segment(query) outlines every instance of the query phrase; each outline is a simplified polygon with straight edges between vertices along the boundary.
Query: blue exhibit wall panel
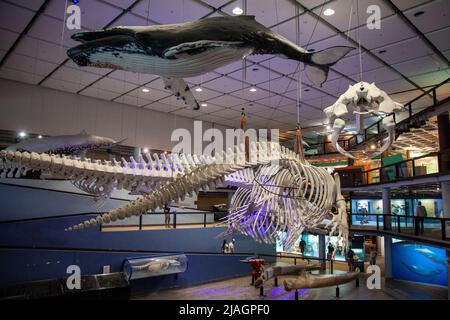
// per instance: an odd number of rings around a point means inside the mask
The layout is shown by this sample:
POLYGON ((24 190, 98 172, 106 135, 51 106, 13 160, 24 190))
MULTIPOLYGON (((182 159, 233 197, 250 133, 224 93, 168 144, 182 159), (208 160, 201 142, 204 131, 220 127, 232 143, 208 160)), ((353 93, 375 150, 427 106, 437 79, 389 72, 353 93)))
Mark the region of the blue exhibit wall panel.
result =
POLYGON ((446 250, 434 247, 403 241, 399 241, 392 244, 392 266, 393 278, 410 281, 448 287, 448 280, 446 260, 446 250))
MULTIPOLYGON (((99 228, 93 228, 72 232, 64 232, 64 228, 80 222, 80 217, 63 217, 43 220, 0 224, 0 286, 23 282, 47 279, 67 276, 66 271, 67 266, 71 264, 79 265, 83 274, 101 273, 103 265, 111 265, 111 272, 121 271, 123 260, 128 257, 144 256, 148 254, 137 251, 161 252, 183 252, 198 253, 215 252, 219 253, 223 239, 216 236, 224 230, 223 228, 174 229, 113 232, 101 232, 99 228)), ((189 259, 188 271, 174 282, 174 276, 167 280, 155 280, 143 279, 143 283, 159 283, 165 287, 193 284, 208 281, 242 275, 250 271, 250 266, 237 261, 243 259, 244 255, 198 255, 192 256, 188 255, 189 259)), ((235 233, 236 245, 236 253, 258 253, 275 254, 275 246, 257 243, 253 239, 235 233)), ((141 287, 136 283, 136 289, 141 287)), ((232 240, 230 235, 227 240, 232 240)))

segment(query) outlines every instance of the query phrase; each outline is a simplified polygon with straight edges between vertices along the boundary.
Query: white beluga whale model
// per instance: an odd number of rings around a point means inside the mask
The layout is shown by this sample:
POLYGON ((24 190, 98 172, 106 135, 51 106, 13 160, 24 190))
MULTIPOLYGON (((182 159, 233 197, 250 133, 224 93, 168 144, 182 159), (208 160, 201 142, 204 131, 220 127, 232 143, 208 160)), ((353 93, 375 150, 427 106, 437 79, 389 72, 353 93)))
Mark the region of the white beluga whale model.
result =
POLYGON ((252 54, 272 54, 303 62, 309 79, 316 85, 320 85, 326 81, 329 67, 338 61, 354 48, 346 46, 336 46, 317 52, 309 52, 277 33, 267 28, 256 21, 254 16, 226 16, 207 18, 191 22, 178 24, 131 27, 116 27, 100 31, 75 33, 71 38, 83 43, 68 50, 67 55, 80 66, 90 66, 123 70, 158 75, 163 78, 166 88, 171 90, 176 96, 195 109, 199 109, 199 105, 183 78, 198 76, 244 58, 252 54))
POLYGON ((362 120, 361 116, 370 115, 383 117, 382 125, 388 134, 388 138, 380 148, 380 149, 369 156, 372 158, 377 157, 387 150, 391 146, 395 139, 395 123, 393 113, 404 110, 404 106, 394 101, 383 91, 376 87, 374 83, 370 84, 366 82, 360 82, 349 86, 348 90, 340 96, 334 104, 324 109, 326 115, 331 124, 333 122, 332 146, 340 153, 350 158, 356 158, 341 147, 338 143, 339 137, 346 125, 344 118, 349 112, 349 107, 353 107, 357 122, 358 129, 358 133, 361 133, 362 120))

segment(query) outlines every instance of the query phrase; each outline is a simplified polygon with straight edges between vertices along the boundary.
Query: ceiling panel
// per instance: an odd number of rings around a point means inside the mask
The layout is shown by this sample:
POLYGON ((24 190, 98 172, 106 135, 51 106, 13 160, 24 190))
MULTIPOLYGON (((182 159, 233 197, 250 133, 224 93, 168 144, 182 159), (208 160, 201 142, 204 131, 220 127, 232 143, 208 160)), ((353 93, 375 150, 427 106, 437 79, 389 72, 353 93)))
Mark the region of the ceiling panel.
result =
POLYGON ((394 12, 386 2, 382 0, 357 0, 358 4, 357 6, 355 0, 338 0, 331 3, 313 10, 318 16, 320 13, 322 18, 342 31, 347 31, 350 24, 350 29, 353 29, 362 25, 365 24, 369 16, 366 9, 371 5, 379 6, 382 19, 393 14, 394 12), (330 16, 325 16, 323 13, 327 8, 333 9, 336 13, 330 16))
MULTIPOLYGON (((346 57, 339 61, 333 68, 343 74, 348 75, 354 74, 359 72, 360 68, 360 55, 358 54, 350 57, 346 57)), ((383 64, 378 61, 374 58, 365 52, 361 53, 361 60, 363 71, 367 71, 383 67, 383 64)))
POLYGON ((143 93, 142 88, 138 88, 126 94, 132 97, 147 100, 153 101, 157 101, 165 98, 171 95, 168 92, 156 89, 150 88, 146 88, 150 91, 148 92, 144 92, 143 93))
POLYGON ((441 59, 433 55, 431 55, 400 63, 393 65, 395 68, 407 76, 411 76, 446 69, 446 65, 441 59))
POLYGON ((12 2, 17 5, 23 7, 30 9, 34 11, 37 11, 44 2, 46 0, 13 0, 12 2))
MULTIPOLYGON (((394 80, 401 79, 402 77, 396 72, 387 67, 383 67, 378 69, 366 72, 363 72, 362 77, 363 81, 370 83, 374 82, 376 84, 394 80)), ((359 74, 355 74, 351 76, 354 77, 352 78, 358 79, 359 74)))
POLYGON ((0 28, 8 30, 19 33, 22 32, 34 15, 34 11, 29 9, 19 8, 21 7, 13 5, 2 1, 0 3, 0 28))
MULTIPOLYGON (((289 0, 266 1, 256 0, 247 0, 247 15, 254 15, 257 21, 267 27, 269 27, 294 16, 296 12, 294 4, 289 0)), ((222 11, 230 15, 234 15, 232 10, 238 6, 243 9, 242 1, 239 0, 224 7, 222 11)))
POLYGON ((384 47, 378 48, 371 53, 373 53, 388 64, 394 64, 403 61, 409 60, 431 54, 434 52, 418 37, 413 38, 409 39, 392 44, 384 47))
POLYGON ((127 8, 132 4, 133 4, 135 0, 104 0, 102 1, 107 2, 119 7, 123 8, 123 9, 127 8))
POLYGON ((246 73, 244 76, 243 72, 244 69, 228 74, 228 76, 234 79, 248 83, 253 85, 272 79, 277 76, 274 73, 267 69, 263 67, 255 65, 246 68, 246 73))
POLYGON ((447 27, 447 28, 426 34, 426 36, 439 50, 443 51, 450 50, 450 41, 448 41, 450 38, 450 27, 447 27))
POLYGON ((220 77, 220 78, 210 81, 207 82, 203 84, 203 87, 211 89, 217 91, 225 93, 229 93, 246 87, 248 86, 244 84, 240 81, 225 77, 220 77))
POLYGON ((232 107, 232 109, 233 109, 241 112, 243 107, 245 111, 247 113, 249 113, 254 114, 262 111, 266 111, 271 108, 264 105, 258 103, 252 102, 246 104, 232 107))
POLYGON ((251 101, 259 100, 270 96, 271 94, 267 91, 259 88, 253 87, 248 87, 241 90, 231 93, 232 96, 242 99, 246 100, 251 101), (250 89, 254 89, 258 90, 254 92, 250 91, 250 89))
POLYGON ((43 86, 49 88, 75 93, 84 88, 84 85, 82 84, 64 80, 55 76, 55 77, 48 78, 42 85, 43 86))
POLYGON ((227 120, 221 117, 216 116, 213 114, 200 114, 202 115, 198 115, 194 118, 197 120, 208 121, 214 123, 219 123, 222 121, 227 120))
POLYGON ((430 2, 430 0, 392 0, 393 3, 401 10, 406 10, 410 8, 412 8, 425 3, 430 2))
POLYGON ((122 103, 135 106, 142 107, 147 105, 153 102, 153 101, 141 98, 142 97, 136 97, 128 94, 123 96, 122 96, 114 100, 116 102, 122 103))
POLYGON ((0 70, 0 77, 6 79, 13 80, 26 83, 32 84, 36 84, 44 77, 34 74, 30 74, 30 73, 15 69, 11 69, 7 67, 2 67, 0 70))
POLYGON ((208 102, 207 105, 208 106, 202 106, 201 105, 200 110, 196 111, 199 112, 203 114, 208 114, 214 112, 219 111, 225 108, 222 107, 208 102))
MULTIPOLYGON (((359 28, 359 36, 361 40, 361 45, 369 49, 378 48, 410 38, 415 37, 416 35, 409 26, 408 26, 402 21, 400 17, 396 16, 392 16, 382 20, 381 27, 380 29, 371 30, 364 26, 359 28)), ((359 38, 353 38, 357 40, 359 38)))
POLYGON ((173 23, 178 23, 190 21, 198 19, 212 11, 207 7, 198 2, 190 0, 179 1, 179 0, 149 1, 142 1, 132 9, 132 12, 142 16, 147 17, 160 23, 166 24, 173 23))
POLYGON ((0 50, 9 50, 9 49, 13 44, 18 37, 19 35, 19 33, 10 31, 3 29, 0 28, 0 40, 1 38, 0 45, 0 50))
POLYGON ((56 67, 56 64, 54 64, 33 58, 21 55, 15 53, 11 53, 5 62, 3 66, 12 69, 18 70, 32 74, 41 75, 46 75, 56 67))
POLYGON ((212 103, 223 107, 231 107, 244 104, 248 101, 239 98, 228 95, 222 95, 222 96, 209 100, 208 103, 212 103))
POLYGON ((31 57, 35 57, 41 60, 58 64, 62 62, 66 57, 66 49, 57 44, 46 41, 28 36, 24 36, 19 42, 14 52, 27 56, 31 57))
POLYGON ((450 69, 446 69, 441 71, 424 74, 412 77, 411 76, 411 80, 418 84, 419 86, 423 87, 427 86, 436 85, 442 82, 450 77, 450 69))
POLYGON ((105 90, 98 88, 93 87, 89 87, 82 91, 81 92, 80 94, 83 95, 101 99, 106 100, 111 100, 115 98, 118 94, 116 92, 108 91, 110 90, 105 90))
POLYGON ((283 93, 296 89, 297 85, 296 82, 289 78, 285 77, 278 77, 278 78, 258 84, 258 87, 266 89, 270 91, 270 92, 283 93))
POLYGON ((157 101, 145 106, 144 108, 146 109, 158 111, 163 112, 170 112, 179 109, 179 107, 177 106, 170 105, 163 103, 157 101))
POLYGON ((57 80, 70 80, 71 83, 77 84, 81 87, 84 87, 90 84, 99 79, 100 75, 87 72, 83 71, 78 68, 74 68, 63 66, 57 70, 51 77, 52 79, 57 80))
POLYGON ((410 10, 404 12, 405 16, 423 33, 429 32, 449 26, 450 22, 450 2, 447 0, 439 0, 431 2, 410 10), (418 12, 423 10, 423 14, 418 16, 413 15, 418 12))
MULTIPOLYGON (((225 109, 217 112, 211 113, 212 115, 222 117, 226 119, 230 119, 240 117, 241 113, 242 112, 231 109, 225 109)), ((239 125, 239 122, 237 122, 237 125, 239 125)))
POLYGON ((125 71, 119 70, 117 70, 108 76, 111 78, 113 78, 117 80, 126 82, 131 83, 137 85, 143 85, 148 83, 151 81, 155 80, 158 76, 148 74, 136 73, 125 71))

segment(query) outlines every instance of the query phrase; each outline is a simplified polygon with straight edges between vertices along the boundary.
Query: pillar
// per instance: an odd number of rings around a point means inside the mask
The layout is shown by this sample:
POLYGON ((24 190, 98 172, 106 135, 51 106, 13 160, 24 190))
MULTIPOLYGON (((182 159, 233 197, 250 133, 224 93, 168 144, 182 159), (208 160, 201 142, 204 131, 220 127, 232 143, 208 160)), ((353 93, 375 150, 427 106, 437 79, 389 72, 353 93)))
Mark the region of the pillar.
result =
POLYGON ((443 218, 450 218, 450 182, 448 181, 441 183, 442 204, 443 206, 443 218))
POLYGON ((384 258, 385 266, 384 265, 385 272, 384 270, 385 279, 392 279, 392 238, 389 236, 384 236, 384 258))
POLYGON ((448 281, 448 300, 450 300, 450 250, 446 250, 447 260, 446 258, 447 264, 448 281))
POLYGON ((318 247, 319 253, 319 259, 325 259, 321 261, 321 264, 323 268, 326 268, 326 263, 325 258, 326 260, 326 253, 325 255, 326 249, 326 243, 325 239, 326 235, 320 234, 319 235, 319 243, 318 247))
POLYGON ((444 113, 437 116, 438 129, 439 143, 439 151, 441 152, 440 170, 442 172, 450 172, 450 138, 449 140, 450 132, 450 123, 449 112, 444 113), (442 152, 446 152, 443 155, 442 152))
MULTIPOLYGON (((382 197, 383 211, 383 215, 387 215, 391 214, 391 199, 390 188, 386 187, 382 187, 382 197)), ((391 217, 389 216, 384 216, 384 229, 390 230, 391 228, 391 217)))

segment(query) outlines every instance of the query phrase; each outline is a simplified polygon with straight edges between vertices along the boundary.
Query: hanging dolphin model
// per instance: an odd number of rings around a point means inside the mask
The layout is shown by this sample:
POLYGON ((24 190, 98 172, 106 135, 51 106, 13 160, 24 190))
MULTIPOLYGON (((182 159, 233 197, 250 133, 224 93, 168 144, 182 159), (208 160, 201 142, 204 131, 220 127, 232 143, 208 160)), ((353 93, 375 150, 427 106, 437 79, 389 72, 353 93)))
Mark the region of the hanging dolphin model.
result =
POLYGON ((158 75, 163 78, 166 88, 171 90, 176 96, 195 109, 199 109, 199 105, 183 78, 198 76, 244 58, 252 54, 274 54, 285 58, 303 62, 306 66, 306 73, 311 81, 317 85, 322 85, 326 81, 329 67, 338 61, 354 48, 346 46, 336 46, 317 52, 309 52, 277 33, 267 28, 256 21, 254 16, 229 16, 207 18, 191 22, 178 24, 130 27, 115 27, 101 31, 81 32, 73 35, 72 39, 82 42, 82 44, 69 49, 67 54, 78 66, 90 66, 123 70, 158 75))
POLYGON ((67 154, 67 153, 72 154, 89 149, 93 149, 103 147, 110 147, 123 141, 124 140, 118 142, 110 138, 91 135, 84 133, 80 134, 74 135, 65 135, 49 137, 27 139, 6 148, 7 151, 23 151, 40 153, 67 154))

